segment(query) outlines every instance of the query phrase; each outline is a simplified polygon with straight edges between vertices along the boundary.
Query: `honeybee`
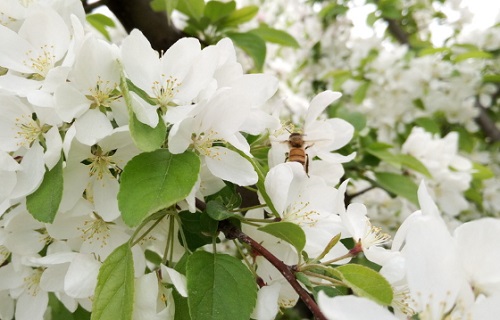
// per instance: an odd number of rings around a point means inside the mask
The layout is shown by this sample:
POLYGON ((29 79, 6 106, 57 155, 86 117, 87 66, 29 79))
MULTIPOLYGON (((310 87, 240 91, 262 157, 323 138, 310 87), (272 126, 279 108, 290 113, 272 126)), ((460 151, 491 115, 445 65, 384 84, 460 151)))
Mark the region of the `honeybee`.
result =
POLYGON ((306 151, 311 145, 306 146, 306 143, 303 138, 303 134, 296 132, 292 132, 289 137, 287 141, 289 147, 289 151, 286 155, 285 162, 289 161, 301 163, 304 168, 307 175, 308 175, 309 157, 306 151))

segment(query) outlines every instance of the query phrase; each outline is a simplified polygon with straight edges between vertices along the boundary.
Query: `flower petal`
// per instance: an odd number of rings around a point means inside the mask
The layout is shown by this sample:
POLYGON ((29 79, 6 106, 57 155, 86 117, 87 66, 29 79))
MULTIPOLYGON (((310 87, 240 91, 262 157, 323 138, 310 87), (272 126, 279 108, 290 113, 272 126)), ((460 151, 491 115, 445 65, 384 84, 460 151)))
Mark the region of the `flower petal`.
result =
POLYGON ((234 183, 241 186, 245 186, 254 184, 257 182, 258 178, 257 174, 250 163, 236 152, 223 147, 212 147, 210 150, 210 155, 205 157, 204 158, 208 168, 212 173, 215 176, 234 183))

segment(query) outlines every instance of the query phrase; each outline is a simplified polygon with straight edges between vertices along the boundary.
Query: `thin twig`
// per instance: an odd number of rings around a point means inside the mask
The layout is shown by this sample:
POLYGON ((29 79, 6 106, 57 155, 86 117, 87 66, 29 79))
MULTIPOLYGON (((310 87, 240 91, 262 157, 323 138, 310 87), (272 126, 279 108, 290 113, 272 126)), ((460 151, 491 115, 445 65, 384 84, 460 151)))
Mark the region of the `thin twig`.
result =
POLYGON ((294 270, 292 266, 289 266, 275 256, 260 244, 251 238, 229 222, 227 221, 221 221, 219 224, 219 230, 224 233, 227 239, 237 239, 249 245, 257 252, 270 262, 285 278, 299 295, 299 296, 315 317, 317 320, 328 320, 323 314, 316 303, 309 294, 299 283, 296 279, 294 274, 294 270))
POLYGON ((86 0, 83 4, 83 6, 86 14, 91 12, 98 7, 106 5, 107 1, 108 0, 101 0, 92 3, 88 3, 86 0))
POLYGON ((494 143, 500 141, 500 131, 494 122, 488 114, 486 108, 480 103, 479 98, 476 98, 475 107, 478 108, 479 112, 478 116, 475 119, 476 122, 482 130, 486 137, 488 137, 490 143, 494 143))

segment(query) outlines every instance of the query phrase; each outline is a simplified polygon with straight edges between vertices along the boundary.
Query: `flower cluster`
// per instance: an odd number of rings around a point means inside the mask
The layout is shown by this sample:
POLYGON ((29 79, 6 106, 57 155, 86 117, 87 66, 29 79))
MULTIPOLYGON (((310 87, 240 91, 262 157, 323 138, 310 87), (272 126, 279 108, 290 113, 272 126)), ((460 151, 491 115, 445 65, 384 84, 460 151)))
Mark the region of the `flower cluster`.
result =
MULTIPOLYGON (((431 195, 449 218, 457 216, 467 206, 462 194, 471 186, 472 162, 458 155, 458 136, 454 131, 441 139, 415 127, 406 139, 401 151, 429 170, 430 193, 422 181, 417 194, 421 210, 410 213, 396 233, 394 240, 371 222, 366 205, 351 200, 344 165, 356 159, 357 153, 348 145, 356 134, 354 125, 345 119, 324 117, 328 106, 339 102, 342 94, 328 89, 308 99, 297 99, 308 108, 293 116, 296 124, 282 123, 278 115, 287 111, 272 109, 270 101, 281 86, 276 77, 265 74, 246 74, 228 37, 205 47, 196 38, 183 38, 159 55, 140 31, 134 30, 118 45, 109 43, 90 31, 80 0, 40 1, 22 5, 15 0, 0 8, 0 37, 10 45, 0 47, 0 285, 0 319, 45 319, 56 305, 73 312, 93 312, 96 318, 117 306, 108 302, 116 296, 129 319, 175 319, 180 312, 195 313, 200 305, 190 300, 210 293, 221 274, 249 277, 251 296, 238 296, 251 319, 274 319, 281 308, 293 307, 300 297, 315 295, 320 307, 315 310, 330 319, 355 318, 407 319, 417 313, 420 319, 465 318, 484 319, 483 315, 498 314, 500 257, 493 246, 499 240, 500 221, 489 217, 460 225, 451 233, 431 195), (214 278, 203 284, 203 261, 212 259, 214 278), (358 279, 369 276, 387 295, 379 295, 358 279), (244 192, 253 192, 253 203, 246 208, 240 198, 244 192), (340 287, 349 287, 356 295, 347 295, 340 287), (373 269, 355 263, 363 258, 373 269), (236 227, 240 236, 227 231, 236 227)), ((441 108, 455 122, 470 125, 469 92, 457 92, 449 81, 457 71, 422 57, 410 66, 402 64, 382 75, 389 64, 394 65, 405 52, 396 50, 389 54, 380 53, 365 70, 372 91, 362 105, 382 140, 394 139, 399 131, 391 128, 408 113, 402 103, 415 100, 425 90, 432 102, 411 116, 426 116, 441 108), (382 87, 401 97, 388 105, 382 87), (458 102, 466 101, 466 112, 457 113, 458 102), (430 71, 415 80, 415 69, 430 71), (419 82, 418 88, 408 86, 408 82, 419 82), (446 80, 429 76, 434 71, 446 80), (388 83, 395 78, 408 80, 388 83)), ((498 188, 494 180, 487 188, 492 199, 484 206, 496 211, 500 207, 493 195, 498 188)), ((459 72, 472 75, 465 80, 475 83, 475 73, 465 65, 459 72)), ((348 80, 342 86, 349 94, 360 86, 348 80)), ((231 296, 233 292, 212 292, 212 297, 231 296)), ((218 311, 241 306, 211 306, 218 311)), ((429 177, 421 172, 413 175, 415 180, 429 177)), ((311 31, 320 26, 311 22, 311 31)))

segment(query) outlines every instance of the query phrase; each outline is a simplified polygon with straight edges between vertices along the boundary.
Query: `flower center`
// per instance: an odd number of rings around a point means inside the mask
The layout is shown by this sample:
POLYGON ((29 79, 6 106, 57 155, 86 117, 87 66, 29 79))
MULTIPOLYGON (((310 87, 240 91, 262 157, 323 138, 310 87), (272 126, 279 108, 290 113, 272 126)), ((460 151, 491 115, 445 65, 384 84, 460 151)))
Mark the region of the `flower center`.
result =
POLYGON ((175 95, 175 94, 179 92, 178 88, 183 84, 181 82, 171 76, 167 77, 164 73, 161 76, 161 81, 154 81, 152 87, 152 91, 157 101, 160 106, 165 107, 171 102, 175 95))
POLYGON ((381 228, 377 227, 371 225, 369 221, 365 221, 368 225, 368 227, 364 237, 363 238, 362 243, 363 241, 363 247, 367 248, 373 245, 381 245, 386 243, 390 240, 391 236, 390 235, 383 232, 382 232, 381 228))
POLYGON ((89 89, 90 95, 86 97, 93 101, 91 108, 96 108, 100 106, 109 107, 110 103, 117 99, 118 97, 117 95, 113 95, 113 91, 114 91, 118 84, 116 83, 112 83, 108 80, 102 80, 99 76, 97 81, 95 87, 89 89))
POLYGON ((223 142, 220 138, 216 138, 218 133, 214 131, 210 130, 210 131, 206 133, 194 134, 192 138, 193 144, 194 149, 198 151, 202 155, 207 156, 212 158, 220 160, 220 154, 217 149, 212 149, 214 143, 218 143, 223 142))
POLYGON ((94 214, 94 218, 89 220, 85 220, 83 228, 76 228, 82 232, 81 237, 84 241, 88 241, 90 245, 95 242, 101 242, 100 247, 102 248, 108 244, 107 241, 110 236, 110 229, 107 222, 106 222, 100 217, 96 214, 94 214))
POLYGON ((21 117, 15 119, 15 126, 17 127, 17 131, 15 137, 15 138, 19 140, 18 145, 28 148, 32 142, 36 140, 42 132, 42 128, 39 126, 38 122, 33 119, 32 115, 23 114, 21 117))
POLYGON ((54 53, 54 46, 50 45, 43 45, 38 52, 34 52, 30 50, 26 52, 27 59, 23 60, 23 64, 33 70, 36 78, 44 79, 50 69, 54 66, 56 57, 54 53))
POLYGON ((311 202, 297 201, 290 205, 286 210, 283 215, 283 221, 287 221, 295 223, 301 226, 307 226, 312 227, 318 222, 319 212, 312 210, 306 210, 310 203, 311 202))
POLYGON ((112 175, 111 170, 119 171, 121 170, 113 160, 113 156, 108 153, 104 153, 99 146, 93 148, 92 152, 94 156, 88 159, 90 167, 89 176, 96 176, 97 180, 102 180, 105 175, 112 175))
POLYGON ((4 265, 2 264, 6 261, 10 254, 10 252, 5 246, 1 245, 0 246, 0 265, 4 265))
POLYGON ((26 277, 23 279, 25 290, 32 296, 36 296, 40 290, 40 282, 43 271, 43 270, 39 268, 37 269, 33 269, 30 275, 26 277))

